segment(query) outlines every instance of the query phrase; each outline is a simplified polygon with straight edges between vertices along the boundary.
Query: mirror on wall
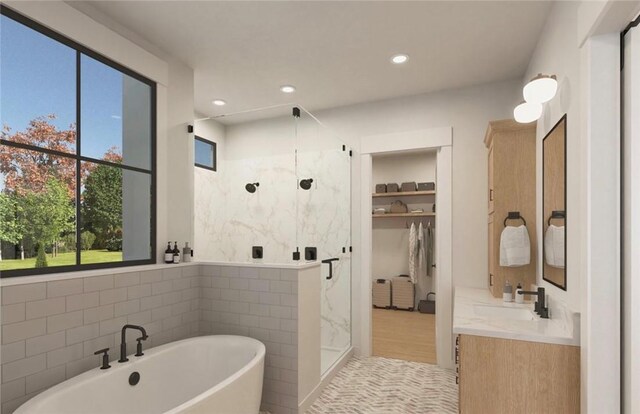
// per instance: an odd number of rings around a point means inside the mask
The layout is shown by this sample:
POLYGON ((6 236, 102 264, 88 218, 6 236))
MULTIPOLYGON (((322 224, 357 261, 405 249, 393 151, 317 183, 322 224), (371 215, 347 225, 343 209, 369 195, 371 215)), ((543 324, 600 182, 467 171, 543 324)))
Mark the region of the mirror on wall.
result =
POLYGON ((567 290, 566 273, 566 225, 567 221, 566 212, 566 140, 567 134, 566 130, 567 118, 565 114, 545 137, 543 141, 543 156, 542 163, 543 199, 542 218, 541 222, 543 227, 543 263, 542 272, 544 280, 564 290, 567 290))

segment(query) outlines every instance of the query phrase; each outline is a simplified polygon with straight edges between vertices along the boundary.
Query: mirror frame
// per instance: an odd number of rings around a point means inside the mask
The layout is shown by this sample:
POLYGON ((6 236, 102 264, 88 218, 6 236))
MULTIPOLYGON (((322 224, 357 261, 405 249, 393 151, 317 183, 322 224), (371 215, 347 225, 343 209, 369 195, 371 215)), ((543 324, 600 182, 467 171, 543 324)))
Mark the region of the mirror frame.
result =
POLYGON ((548 132, 542 140, 542 188, 541 219, 540 223, 541 229, 542 258, 541 269, 542 279, 546 282, 551 284, 567 292, 568 281, 567 272, 568 267, 567 252, 568 239, 567 204, 567 114, 565 113, 548 132), (546 139, 555 132, 559 125, 564 122, 564 193, 564 205, 565 215, 564 220, 565 224, 564 257, 565 262, 564 273, 564 286, 546 278, 544 268, 545 266, 544 225, 546 219, 544 216, 544 187, 545 179, 544 144, 546 139))

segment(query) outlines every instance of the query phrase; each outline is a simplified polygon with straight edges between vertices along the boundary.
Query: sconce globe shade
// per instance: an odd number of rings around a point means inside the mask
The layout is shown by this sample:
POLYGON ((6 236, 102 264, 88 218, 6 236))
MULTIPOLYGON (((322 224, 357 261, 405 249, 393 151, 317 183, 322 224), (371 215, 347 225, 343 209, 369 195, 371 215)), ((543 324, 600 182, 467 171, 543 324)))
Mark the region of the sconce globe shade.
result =
POLYGON ((515 108, 513 112, 515 120, 519 123, 529 123, 535 121, 539 119, 542 113, 542 105, 538 103, 523 102, 515 108))
POLYGON ((542 104, 551 100, 556 95, 558 86, 555 75, 547 75, 539 74, 523 87, 523 95, 526 102, 542 104))

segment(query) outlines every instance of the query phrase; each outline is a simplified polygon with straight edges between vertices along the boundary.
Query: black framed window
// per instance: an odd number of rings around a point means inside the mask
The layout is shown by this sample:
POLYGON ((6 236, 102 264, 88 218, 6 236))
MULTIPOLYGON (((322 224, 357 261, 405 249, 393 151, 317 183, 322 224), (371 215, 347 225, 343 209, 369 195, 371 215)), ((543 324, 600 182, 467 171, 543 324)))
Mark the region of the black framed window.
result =
POLYGON ((194 143, 195 166, 213 171, 217 171, 217 146, 215 142, 210 141, 198 136, 195 136, 194 143))
POLYGON ((0 83, 0 114, 2 125, 0 146, 0 276, 5 277, 155 263, 155 185, 156 83, 3 6, 0 10, 0 83))

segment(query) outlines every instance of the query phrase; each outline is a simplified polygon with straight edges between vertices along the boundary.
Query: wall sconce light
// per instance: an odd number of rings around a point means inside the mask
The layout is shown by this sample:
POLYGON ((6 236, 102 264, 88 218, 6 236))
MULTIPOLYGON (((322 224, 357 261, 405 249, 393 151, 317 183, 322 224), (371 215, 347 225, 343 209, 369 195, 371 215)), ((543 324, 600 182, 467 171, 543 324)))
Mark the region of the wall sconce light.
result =
POLYGON ((516 107, 513 112, 515 120, 520 123, 528 123, 538 120, 542 114, 542 104, 548 102, 556 95, 558 86, 557 82, 556 75, 547 75, 540 73, 524 86, 523 91, 523 96, 525 100, 516 107))
POLYGON ((516 106, 513 112, 515 120, 519 123, 529 123, 535 121, 541 117, 542 111, 542 105, 539 103, 532 103, 524 101, 517 106, 516 106))
POLYGON ((545 75, 540 73, 524 86, 523 95, 526 102, 542 104, 551 100, 556 94, 558 85, 557 80, 555 75, 545 75))

